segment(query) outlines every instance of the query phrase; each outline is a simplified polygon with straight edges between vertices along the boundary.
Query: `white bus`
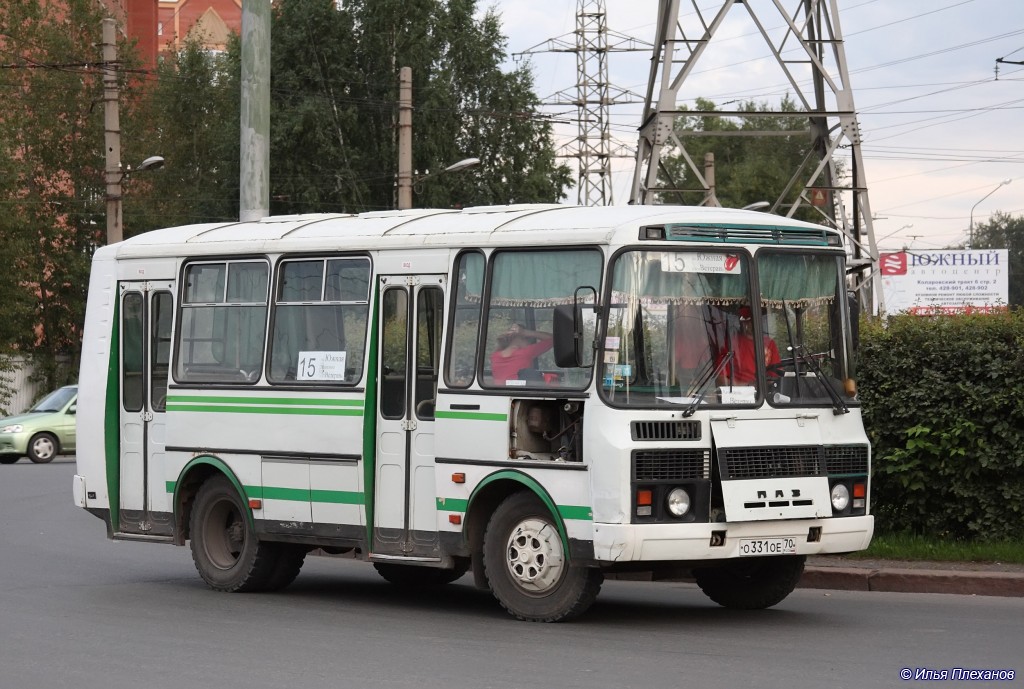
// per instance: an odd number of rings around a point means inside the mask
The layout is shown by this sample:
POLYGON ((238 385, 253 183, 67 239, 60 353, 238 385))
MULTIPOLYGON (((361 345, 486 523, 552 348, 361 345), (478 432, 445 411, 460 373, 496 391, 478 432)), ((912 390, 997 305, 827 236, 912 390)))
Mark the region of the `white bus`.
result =
POLYGON ((258 221, 194 225, 153 231, 96 251, 90 281, 79 386, 77 467, 73 501, 106 522, 108 538, 189 544, 197 569, 209 586, 220 591, 276 591, 292 583, 310 550, 360 557, 397 585, 424 587, 450 583, 469 571, 514 617, 554 622, 580 615, 594 601, 606 573, 643 572, 692 576, 708 597, 726 607, 753 609, 777 605, 795 588, 808 555, 866 549, 874 529, 869 503, 870 449, 861 418, 853 368, 855 338, 845 280, 842 240, 835 230, 761 213, 700 207, 516 205, 464 209, 270 217, 258 221))

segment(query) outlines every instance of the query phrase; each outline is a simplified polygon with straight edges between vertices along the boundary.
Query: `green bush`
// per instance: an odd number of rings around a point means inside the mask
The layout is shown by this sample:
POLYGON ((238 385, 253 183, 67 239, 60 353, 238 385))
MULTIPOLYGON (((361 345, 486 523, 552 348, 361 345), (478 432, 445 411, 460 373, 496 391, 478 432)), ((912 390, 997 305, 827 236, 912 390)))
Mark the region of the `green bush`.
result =
POLYGON ((865 422, 873 447, 872 502, 879 532, 925 534, 946 538, 977 540, 1019 540, 1024 530, 1024 309, 995 315, 918 316, 898 315, 885 322, 863 322, 860 331, 859 387, 865 422))

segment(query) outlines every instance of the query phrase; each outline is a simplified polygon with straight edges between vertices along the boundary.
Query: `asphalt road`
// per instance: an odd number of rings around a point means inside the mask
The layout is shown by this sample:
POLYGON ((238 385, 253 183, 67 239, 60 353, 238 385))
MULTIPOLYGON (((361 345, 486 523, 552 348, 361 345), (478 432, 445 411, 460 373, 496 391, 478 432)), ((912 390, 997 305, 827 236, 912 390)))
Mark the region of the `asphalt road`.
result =
MULTIPOLYGON (((379 578, 367 563, 312 556, 294 585, 281 594, 219 594, 206 589, 193 568, 188 547, 107 541, 102 522, 71 504, 72 460, 64 459, 48 465, 0 465, 0 689, 71 687, 78 689, 220 689, 389 687, 423 689, 662 687, 736 688, 743 687, 891 687, 904 684, 899 673, 960 668, 1024 671, 1024 599, 925 594, 870 593, 799 589, 775 609, 752 613, 729 611, 712 604, 692 584, 608 581, 591 611, 579 622, 552 626, 513 621, 486 593, 473 589, 469 577, 430 595, 405 595, 379 578)), ((1020 677, 996 685, 1021 685, 1020 677)))

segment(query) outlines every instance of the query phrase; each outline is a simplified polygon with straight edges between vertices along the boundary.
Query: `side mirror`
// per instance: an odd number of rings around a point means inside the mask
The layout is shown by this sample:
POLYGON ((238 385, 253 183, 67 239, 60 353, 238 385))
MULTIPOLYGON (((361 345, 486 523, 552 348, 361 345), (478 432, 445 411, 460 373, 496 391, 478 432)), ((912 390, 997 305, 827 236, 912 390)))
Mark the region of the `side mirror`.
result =
POLYGON ((588 353, 588 348, 592 347, 593 327, 596 318, 596 309, 593 305, 580 303, 579 294, 582 289, 592 292, 596 303, 596 290, 591 287, 578 287, 575 293, 573 303, 555 306, 553 314, 553 352, 556 366, 563 368, 589 367, 593 365, 592 350, 588 353))
POLYGON ((856 293, 851 291, 847 293, 847 297, 851 327, 851 331, 853 342, 853 347, 855 351, 859 349, 859 323, 861 310, 860 303, 856 293))
POLYGON ((553 354, 556 366, 563 368, 575 368, 581 365, 582 357, 581 344, 575 326, 577 319, 576 311, 578 307, 574 304, 556 305, 553 314, 553 354))
POLYGON ((77 402, 75 402, 68 408, 67 413, 73 415, 74 415, 78 412, 76 412, 77 406, 77 402))

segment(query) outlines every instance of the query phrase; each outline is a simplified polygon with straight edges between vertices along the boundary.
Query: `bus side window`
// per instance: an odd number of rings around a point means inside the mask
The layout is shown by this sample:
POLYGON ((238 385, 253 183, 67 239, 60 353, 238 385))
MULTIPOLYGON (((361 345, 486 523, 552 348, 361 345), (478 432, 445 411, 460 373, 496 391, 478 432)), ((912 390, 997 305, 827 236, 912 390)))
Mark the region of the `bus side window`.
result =
POLYGON ((574 303, 579 287, 590 287, 589 294, 596 294, 601 282, 602 255, 596 248, 578 249, 524 250, 500 250, 493 255, 491 269, 488 274, 489 296, 487 304, 484 365, 490 375, 483 380, 485 385, 501 388, 543 388, 580 387, 590 378, 579 376, 575 370, 556 366, 552 349, 553 316, 556 305, 574 303))
POLYGON ((479 252, 467 252, 460 255, 456 261, 455 277, 456 287, 453 291, 450 342, 446 378, 447 386, 454 388, 462 388, 470 386, 475 375, 480 325, 480 317, 484 272, 484 258, 479 252))
POLYGON ((284 260, 280 265, 275 292, 275 305, 268 378, 271 383, 298 382, 313 384, 355 384, 361 379, 368 317, 370 261, 365 257, 309 258, 284 260), (327 361, 334 361, 333 365, 321 365, 327 361))

